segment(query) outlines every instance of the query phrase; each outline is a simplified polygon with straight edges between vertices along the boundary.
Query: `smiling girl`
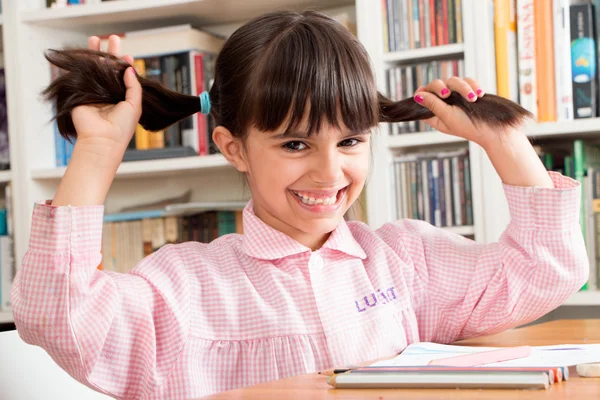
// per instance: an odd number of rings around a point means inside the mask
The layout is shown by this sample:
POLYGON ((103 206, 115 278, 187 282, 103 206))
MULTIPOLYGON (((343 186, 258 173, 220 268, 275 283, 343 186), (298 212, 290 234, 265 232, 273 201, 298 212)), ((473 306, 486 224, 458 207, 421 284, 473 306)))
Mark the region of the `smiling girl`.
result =
POLYGON ((111 36, 109 54, 98 52, 98 38, 90 38, 90 49, 56 51, 47 57, 69 72, 48 87, 47 97, 56 101, 58 124, 62 134, 77 137, 72 159, 53 199, 35 204, 29 247, 12 288, 13 313, 19 333, 26 342, 43 347, 61 367, 87 386, 117 398, 185 399, 329 368, 393 356, 417 341, 448 343, 460 339, 494 333, 532 321, 560 305, 586 282, 589 266, 579 224, 580 186, 572 179, 545 170, 518 123, 521 107, 484 93, 475 80, 455 78, 422 86, 412 98, 396 104, 378 94, 366 52, 358 41, 338 23, 316 12, 266 14, 245 24, 228 39, 216 61, 214 85, 199 98, 172 93, 134 74, 131 57, 117 58, 119 39, 111 36), (210 243, 189 242, 165 246, 142 260, 127 274, 99 270, 104 200, 138 121, 148 129, 160 129, 199 111, 215 118, 214 141, 228 161, 247 177, 252 197, 243 212, 244 235, 225 235, 210 243), (369 171, 371 133, 381 121, 400 121, 425 116, 434 129, 474 141, 486 151, 504 184, 512 219, 497 243, 481 244, 417 220, 397 220, 374 229, 360 222, 346 222, 343 216, 360 194, 369 171))

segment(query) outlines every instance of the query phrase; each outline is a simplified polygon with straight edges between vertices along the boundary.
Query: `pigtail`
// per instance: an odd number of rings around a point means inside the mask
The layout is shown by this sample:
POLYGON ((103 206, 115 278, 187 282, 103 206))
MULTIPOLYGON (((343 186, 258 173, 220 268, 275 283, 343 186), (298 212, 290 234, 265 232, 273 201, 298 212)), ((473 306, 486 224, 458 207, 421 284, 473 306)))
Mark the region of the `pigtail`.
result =
MULTIPOLYGON (((72 121, 71 112, 75 107, 82 105, 97 105, 116 104, 125 99, 125 85, 123 81, 124 72, 130 65, 119 58, 108 53, 89 49, 72 48, 61 50, 50 50, 45 53, 45 58, 52 64, 66 72, 56 79, 41 92, 45 100, 53 102, 55 107, 55 117, 60 134, 65 138, 75 138, 77 134, 72 121)), ((181 94, 167 89, 158 82, 138 75, 137 77, 142 87, 142 114, 139 122, 146 130, 153 131, 162 130, 200 111, 202 106, 199 97, 181 94)))
MULTIPOLYGON (((125 99, 125 86, 123 80, 123 74, 130 65, 117 57, 105 52, 81 48, 62 49, 45 52, 46 59, 52 64, 66 72, 52 82, 42 93, 45 100, 54 102, 55 116, 60 134, 66 138, 77 136, 70 113, 76 106, 115 104, 125 99)), ((142 102, 142 113, 139 123, 150 132, 162 130, 202 110, 200 98, 196 96, 186 95, 166 89, 162 83, 137 75, 143 91, 142 102)), ((475 122, 483 122, 495 127, 518 126, 527 118, 533 117, 530 112, 514 102, 494 94, 487 94, 473 103, 467 101, 457 93, 452 93, 444 102, 462 109, 475 122)), ((433 113, 410 98, 395 102, 378 92, 379 112, 379 122, 400 122, 426 119, 433 117, 433 113)), ((210 103, 218 103, 217 94, 212 87, 210 103)), ((213 108, 213 115, 217 112, 213 108)))
MULTIPOLYGON (((486 94, 480 98, 475 102, 468 102, 463 96, 453 91, 448 98, 444 99, 447 104, 461 108, 472 121, 485 123, 495 128, 501 128, 509 126, 513 127, 517 127, 523 123, 527 118, 533 118, 533 114, 518 104, 506 98, 492 94, 486 94)), ((418 104, 411 98, 404 99, 396 102, 388 99, 379 92, 380 122, 399 122, 428 119, 433 117, 434 115, 430 110, 418 104)))

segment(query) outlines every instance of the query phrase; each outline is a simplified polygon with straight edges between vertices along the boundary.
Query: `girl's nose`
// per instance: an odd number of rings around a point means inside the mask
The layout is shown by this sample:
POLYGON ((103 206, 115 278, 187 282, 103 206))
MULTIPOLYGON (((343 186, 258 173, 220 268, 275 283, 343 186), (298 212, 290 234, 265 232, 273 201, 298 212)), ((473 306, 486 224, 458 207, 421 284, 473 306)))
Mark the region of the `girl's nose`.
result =
POLYGON ((321 183, 325 185, 335 185, 341 181, 343 177, 341 154, 337 151, 325 151, 315 155, 315 160, 313 160, 311 174, 312 179, 317 183, 321 183))

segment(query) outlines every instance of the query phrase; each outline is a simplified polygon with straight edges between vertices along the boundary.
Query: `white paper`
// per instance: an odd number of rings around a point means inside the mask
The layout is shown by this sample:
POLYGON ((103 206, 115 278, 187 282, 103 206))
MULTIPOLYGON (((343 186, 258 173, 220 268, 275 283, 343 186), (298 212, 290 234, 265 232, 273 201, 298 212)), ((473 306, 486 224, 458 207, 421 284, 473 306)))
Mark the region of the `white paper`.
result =
MULTIPOLYGON (((577 344, 565 344, 552 346, 532 346, 532 352, 529 357, 507 361, 485 364, 484 366, 494 367, 498 366, 531 367, 561 367, 587 363, 600 362, 600 344, 581 345, 577 344)), ((437 343, 422 342, 410 345, 398 356, 392 359, 380 361, 370 365, 373 366, 419 366, 428 365, 433 360, 497 349, 497 347, 477 347, 435 344, 437 343)))

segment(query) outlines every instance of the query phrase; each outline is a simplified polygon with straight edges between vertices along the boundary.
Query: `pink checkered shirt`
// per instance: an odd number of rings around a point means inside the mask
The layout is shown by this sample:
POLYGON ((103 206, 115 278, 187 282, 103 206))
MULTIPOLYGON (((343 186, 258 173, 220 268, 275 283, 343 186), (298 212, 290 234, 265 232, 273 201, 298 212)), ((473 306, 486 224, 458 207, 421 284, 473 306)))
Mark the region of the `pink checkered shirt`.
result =
POLYGON ((144 259, 128 274, 97 270, 100 259, 103 206, 55 207, 36 202, 28 251, 13 283, 12 300, 15 323, 23 340, 44 348, 62 368, 91 388, 124 399, 186 399, 329 368, 394 356, 409 344, 421 341, 444 342, 498 332, 532 321, 560 305, 586 282, 590 268, 579 223, 580 188, 576 181, 552 172, 555 189, 504 186, 512 219, 498 243, 480 244, 415 219, 388 223, 375 230, 360 222, 341 222, 321 249, 314 252, 265 224, 254 215, 251 201, 243 212, 244 235, 229 234, 208 244, 193 242, 166 246, 144 259))

